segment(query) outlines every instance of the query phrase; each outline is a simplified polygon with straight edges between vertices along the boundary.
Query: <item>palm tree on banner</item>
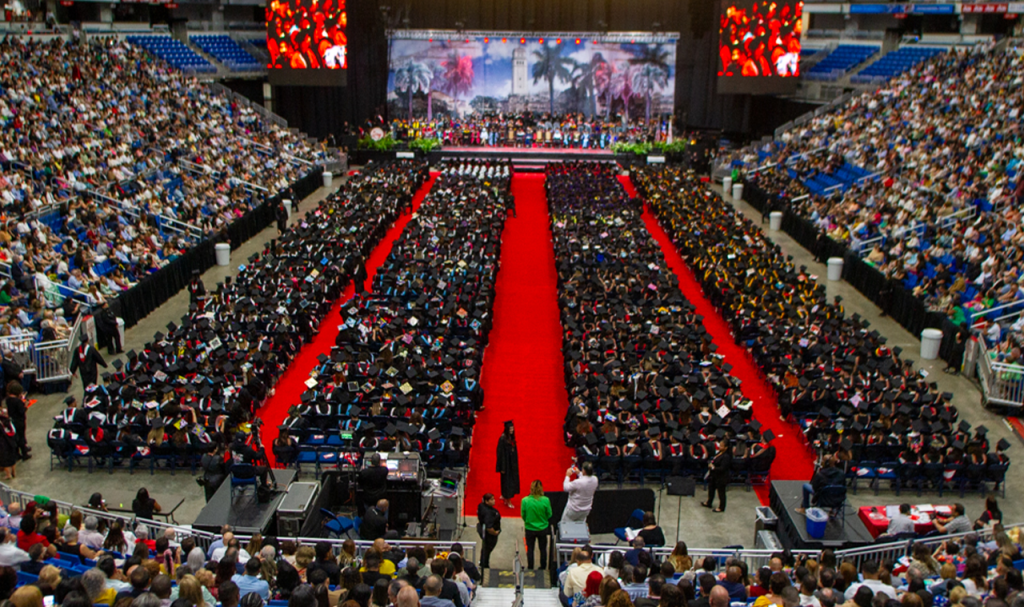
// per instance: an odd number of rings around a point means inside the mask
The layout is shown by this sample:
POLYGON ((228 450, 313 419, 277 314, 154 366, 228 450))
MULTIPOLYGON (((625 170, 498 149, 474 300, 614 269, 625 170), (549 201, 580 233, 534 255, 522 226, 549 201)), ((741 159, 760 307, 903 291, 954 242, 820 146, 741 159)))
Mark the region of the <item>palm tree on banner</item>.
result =
POLYGON ((645 111, 645 119, 649 122, 651 118, 651 106, 653 93, 659 88, 664 88, 667 84, 667 74, 655 65, 649 64, 639 66, 634 72, 632 79, 632 87, 635 94, 641 96, 645 99, 646 106, 645 111))
POLYGON ((669 52, 663 48, 661 44, 649 45, 645 44, 632 51, 635 56, 629 59, 629 64, 636 67, 633 77, 633 88, 637 94, 644 96, 646 103, 646 118, 649 122, 652 97, 656 87, 661 88, 667 86, 667 81, 670 71, 668 62, 669 52))
POLYGON ((600 52, 594 54, 590 62, 594 91, 593 97, 594 107, 594 113, 596 113, 596 101, 598 97, 607 99, 606 114, 606 120, 610 113, 610 108, 613 98, 610 94, 610 85, 612 77, 614 73, 614 66, 605 60, 600 52))
POLYGON ((571 78, 571 70, 575 63, 571 58, 561 56, 562 46, 545 44, 538 50, 533 51, 533 55, 536 61, 532 67, 532 73, 534 85, 542 79, 547 80, 549 87, 549 111, 554 115, 554 83, 556 79, 563 82, 569 82, 571 78))
POLYGON ((471 56, 465 55, 460 55, 457 50, 453 50, 447 59, 441 62, 440 76, 442 85, 437 89, 457 99, 461 95, 468 93, 472 88, 474 77, 474 70, 471 56))
POLYGON ((413 97, 415 92, 419 91, 428 94, 428 107, 433 72, 425 63, 412 61, 397 70, 395 76, 395 90, 405 91, 408 98, 408 111, 409 121, 413 120, 413 97))
POLYGON ((613 74, 608 87, 609 103, 606 109, 608 116, 606 119, 610 119, 611 101, 617 98, 623 102, 623 110, 626 121, 629 122, 629 99, 633 96, 632 79, 633 70, 631 66, 625 65, 621 69, 613 74))

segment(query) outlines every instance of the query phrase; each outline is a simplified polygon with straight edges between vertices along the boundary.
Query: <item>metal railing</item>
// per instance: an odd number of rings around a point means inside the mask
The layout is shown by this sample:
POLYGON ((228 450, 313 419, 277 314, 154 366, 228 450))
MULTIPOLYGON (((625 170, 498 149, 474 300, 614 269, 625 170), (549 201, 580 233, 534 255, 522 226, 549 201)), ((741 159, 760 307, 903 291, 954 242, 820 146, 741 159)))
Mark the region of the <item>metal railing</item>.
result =
MULTIPOLYGON (((150 537, 159 537, 168 529, 172 530, 179 541, 187 537, 194 538, 198 547, 206 551, 222 535, 195 529, 190 525, 182 525, 148 519, 136 518, 130 511, 111 512, 94 509, 51 498, 50 502, 55 503, 59 514, 70 515, 72 511, 80 511, 84 517, 93 516, 109 524, 115 521, 132 522, 146 526, 150 529, 150 537)), ((449 550, 456 542, 462 546, 463 556, 468 560, 476 562, 476 542, 415 540, 394 540, 387 543, 392 546, 405 549, 417 546, 433 546, 438 549, 449 550)), ((278 535, 277 542, 294 541, 298 545, 313 545, 325 542, 329 544, 336 555, 340 554, 342 545, 346 538, 300 537, 291 537, 278 535)), ((14 489, 0 482, 0 500, 4 504, 18 502, 23 505, 35 500, 35 494, 14 489)), ((357 558, 373 546, 373 542, 362 540, 355 540, 357 558)), ((249 540, 250 536, 235 534, 243 544, 249 540)))
POLYGON ((69 364, 71 354, 82 330, 82 315, 77 318, 68 338, 36 343, 34 335, 12 336, 0 336, 0 347, 6 356, 11 358, 22 367, 23 372, 35 375, 38 382, 44 383, 58 381, 70 378, 69 364))
MULTIPOLYGON (((851 560, 859 568, 863 561, 872 560, 878 562, 885 560, 894 561, 908 554, 913 544, 921 542, 933 548, 948 540, 961 538, 972 533, 977 535, 982 542, 992 539, 992 529, 988 528, 981 530, 935 536, 914 538, 834 551, 837 561, 851 560)), ((726 548, 718 549, 690 548, 687 552, 697 567, 705 556, 715 558, 721 563, 730 557, 743 561, 751 572, 767 566, 771 558, 778 555, 780 551, 763 549, 726 548)), ((580 547, 580 544, 556 543, 559 563, 563 563, 569 560, 574 549, 580 547)), ((621 546, 597 544, 593 546, 596 561, 605 559, 612 551, 625 549, 621 546)), ((674 546, 649 548, 654 560, 662 560, 671 554, 674 546)), ((790 554, 797 555, 803 554, 816 557, 821 554, 819 550, 792 550, 790 554)), ((1005 525, 1007 529, 1019 526, 1024 523, 1005 525)))
POLYGON ((239 104, 250 109, 261 116, 265 120, 283 128, 288 128, 288 123, 284 118, 272 112, 261 105, 253 102, 247 98, 233 91, 219 83, 208 83, 209 88, 219 94, 223 95, 239 104))
POLYGON ((45 383, 68 380, 71 378, 70 364, 72 354, 84 328, 81 315, 79 315, 67 339, 34 344, 33 351, 33 362, 36 372, 37 381, 45 383))
POLYGON ((91 189, 88 194, 102 203, 116 208, 141 222, 144 213, 155 219, 161 227, 180 233, 200 241, 204 235, 203 229, 167 215, 152 213, 139 209, 125 202, 110 197, 91 189))
POLYGON ((1024 366, 993 361, 983 336, 976 336, 976 370, 982 389, 983 397, 986 404, 996 404, 1004 407, 1021 408, 1024 404, 1024 366))

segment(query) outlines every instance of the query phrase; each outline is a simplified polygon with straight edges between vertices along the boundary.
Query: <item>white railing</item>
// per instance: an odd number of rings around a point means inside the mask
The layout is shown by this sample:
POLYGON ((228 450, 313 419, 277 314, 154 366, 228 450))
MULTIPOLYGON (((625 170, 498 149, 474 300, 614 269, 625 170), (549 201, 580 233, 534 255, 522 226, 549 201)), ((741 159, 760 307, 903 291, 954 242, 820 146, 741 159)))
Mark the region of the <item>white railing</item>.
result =
MULTIPOLYGON (((991 540, 992 534, 991 527, 982 530, 936 536, 915 538, 835 551, 836 558, 840 561, 851 559, 858 568, 862 562, 868 560, 896 560, 907 555, 912 545, 919 542, 934 547, 952 539, 958 539, 972 533, 977 535, 981 541, 991 540)), ((751 572, 767 566, 770 559, 778 555, 780 551, 761 549, 719 549, 689 548, 688 552, 695 565, 699 566, 703 558, 710 557, 723 561, 728 558, 735 558, 743 561, 751 572)), ((580 544, 556 543, 559 563, 567 562, 573 551, 580 544)), ((592 544, 596 560, 605 558, 614 550, 624 551, 623 546, 592 544)), ((656 560, 662 560, 672 553, 674 545, 648 549, 656 560)), ((793 555, 803 554, 816 557, 821 553, 817 550, 792 550, 793 555)), ((1024 522, 1005 526, 1007 529, 1019 526, 1024 522)))
POLYGON ((204 234, 203 230, 196 226, 167 215, 145 212, 123 201, 117 200, 93 190, 88 194, 108 206, 112 206, 134 218, 141 223, 143 213, 152 217, 164 227, 172 231, 180 233, 200 241, 204 234))
POLYGON ((72 354, 84 328, 81 315, 79 315, 67 339, 34 344, 33 353, 33 362, 36 372, 37 382, 50 382, 70 380, 71 374, 69 366, 72 354))
POLYGON ((986 404, 991 403, 1005 407, 1020 408, 1024 405, 1024 366, 993 361, 991 357, 983 335, 976 335, 975 341, 976 355, 976 370, 986 404))
POLYGON ((34 335, 22 335, 20 336, 6 336, 0 337, 0 347, 3 351, 5 356, 11 358, 22 367, 23 371, 30 374, 36 372, 33 356, 33 352, 35 339, 34 335))

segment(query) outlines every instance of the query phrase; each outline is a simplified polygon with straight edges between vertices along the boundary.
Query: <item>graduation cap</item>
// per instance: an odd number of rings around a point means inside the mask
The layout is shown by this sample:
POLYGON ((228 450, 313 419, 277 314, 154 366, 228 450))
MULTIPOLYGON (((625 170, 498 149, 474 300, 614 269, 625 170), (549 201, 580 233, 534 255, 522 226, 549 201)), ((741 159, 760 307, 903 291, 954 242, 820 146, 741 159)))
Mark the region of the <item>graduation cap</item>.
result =
POLYGON ((958 425, 958 428, 961 432, 968 433, 971 427, 971 424, 965 420, 961 420, 958 425))
POLYGON ((465 435, 463 427, 459 426, 453 426, 450 431, 451 435, 460 437, 465 435))
POLYGON ((960 450, 963 450, 965 446, 963 442, 959 438, 952 443, 953 448, 960 450))
POLYGON ((897 346, 893 348, 892 347, 892 352, 897 356, 898 356, 902 353, 903 349, 901 347, 897 346))
POLYGON ((940 396, 943 400, 948 402, 949 401, 953 398, 953 394, 949 392, 944 392, 940 394, 940 396))
POLYGON ((918 419, 912 422, 911 427, 914 431, 922 434, 928 432, 928 424, 924 420, 918 419))
POLYGON ((855 420, 851 426, 853 430, 860 432, 864 431, 865 427, 862 422, 858 421, 860 420, 855 420))
POLYGON ((987 427, 983 425, 979 425, 976 429, 975 427, 975 433, 980 436, 984 436, 989 431, 987 427))
POLYGON ((1004 451, 1008 449, 1011 445, 1005 438, 1001 438, 996 445, 997 451, 1004 451))
POLYGON ((769 443, 774 440, 775 436, 774 432, 770 429, 766 429, 762 435, 762 439, 763 439, 765 443, 769 443))

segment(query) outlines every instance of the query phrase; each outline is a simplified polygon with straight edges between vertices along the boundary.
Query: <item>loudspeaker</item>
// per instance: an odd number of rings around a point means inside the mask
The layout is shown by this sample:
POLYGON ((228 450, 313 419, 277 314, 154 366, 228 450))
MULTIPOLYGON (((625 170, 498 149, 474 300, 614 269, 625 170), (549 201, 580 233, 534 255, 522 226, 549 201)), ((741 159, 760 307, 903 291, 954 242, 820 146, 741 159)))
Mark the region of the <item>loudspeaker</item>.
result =
POLYGON ((667 480, 667 494, 675 496, 687 496, 691 497, 695 495, 696 489, 696 484, 695 479, 691 476, 685 477, 669 477, 667 480))

